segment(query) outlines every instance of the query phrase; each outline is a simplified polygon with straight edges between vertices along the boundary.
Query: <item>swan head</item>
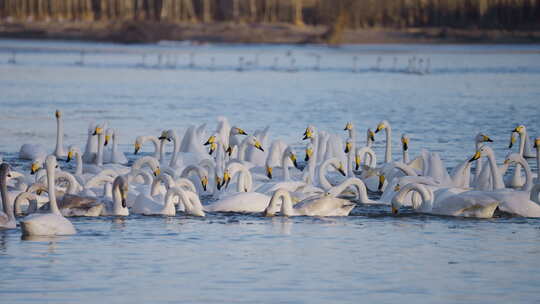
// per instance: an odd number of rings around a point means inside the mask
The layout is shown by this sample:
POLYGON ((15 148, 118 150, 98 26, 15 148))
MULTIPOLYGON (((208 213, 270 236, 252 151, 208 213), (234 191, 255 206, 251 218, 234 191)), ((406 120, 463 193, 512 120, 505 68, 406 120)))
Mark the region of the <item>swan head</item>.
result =
POLYGON ((37 159, 32 162, 30 170, 32 175, 33 175, 39 171, 42 167, 43 163, 43 159, 37 159))
POLYGON ((229 185, 231 178, 231 177, 230 173, 228 169, 227 169, 224 171, 223 180, 222 186, 225 185, 225 189, 227 189, 229 185))
POLYGON ((158 140, 162 141, 167 140, 169 143, 171 140, 171 138, 169 132, 167 130, 163 130, 161 133, 161 134, 158 138, 158 140))
POLYGON ((383 187, 385 180, 385 176, 386 175, 383 174, 379 175, 378 191, 381 191, 383 187))
POLYGON ((484 145, 482 145, 476 152, 472 158, 468 161, 471 162, 477 160, 482 157, 491 154, 493 154, 493 150, 489 147, 484 145))
POLYGON ((345 125, 344 131, 349 131, 353 130, 353 126, 352 122, 347 122, 346 127, 345 125))
POLYGON ((314 138, 314 130, 312 126, 308 126, 305 131, 303 135, 304 135, 303 140, 310 139, 314 138))
POLYGON ((299 169, 296 156, 293 151, 289 148, 287 148, 286 152, 289 158, 293 164, 295 168, 299 169))
POLYGON ((74 157, 75 156, 80 155, 80 150, 77 146, 71 145, 68 148, 67 158, 66 162, 70 162, 74 157))
POLYGON ((125 208, 127 207, 127 199, 129 188, 129 184, 126 177, 121 176, 117 176, 119 177, 116 177, 113 183, 113 188, 117 186, 119 190, 121 195, 121 199, 122 207, 125 208))
POLYGON ((386 120, 381 121, 379 124, 378 124, 376 128, 375 133, 377 133, 383 130, 384 129, 388 128, 389 124, 386 120))
POLYGON ((511 149, 515 143, 517 139, 518 133, 514 132, 511 133, 510 142, 508 148, 511 149))
POLYGON ((310 142, 306 148, 305 153, 305 160, 307 163, 312 156, 313 154, 313 146, 310 142))
POLYGON ((92 135, 94 136, 103 134, 103 127, 98 125, 99 126, 96 126, 92 135))
POLYGON ((112 129, 107 129, 105 135, 104 146, 107 146, 111 139, 114 133, 112 129))
POLYGON ((159 166, 153 171, 154 176, 156 177, 160 175, 161 174, 161 170, 159 166))
POLYGON ((213 136, 210 136, 206 142, 205 141, 204 145, 210 145, 216 143, 216 139, 217 139, 216 135, 211 135, 213 136))
POLYGON ((55 113, 55 117, 58 119, 60 119, 62 115, 62 112, 60 110, 56 110, 55 113))
POLYGON ((264 150, 260 141, 254 136, 249 136, 248 139, 248 143, 259 150, 264 152, 264 150))
POLYGON ((222 180, 220 176, 216 174, 215 176, 216 186, 216 187, 218 191, 221 190, 221 189, 223 185, 222 180))
POLYGON ((8 178, 12 177, 11 172, 11 170, 10 165, 6 163, 2 163, 0 166, 0 177, 1 175, 0 181, 4 181, 8 178))
POLYGON ((476 143, 493 142, 493 140, 488 136, 483 133, 478 133, 476 137, 475 136, 475 141, 476 143))
POLYGON ((534 142, 533 148, 534 147, 536 149, 540 149, 540 137, 537 137, 534 142))
POLYGON ((409 136, 406 134, 402 134, 401 139, 401 140, 403 151, 407 151, 408 150, 409 142, 409 136))
POLYGON ((356 154, 355 157, 355 170, 358 171, 360 167, 361 163, 361 158, 360 154, 356 154))
POLYGON ((229 157, 231 157, 233 152, 233 148, 234 147, 230 146, 226 149, 226 153, 227 153, 229 157))
POLYGON ((231 134, 234 135, 248 135, 243 129, 236 127, 232 127, 231 130, 231 134))
POLYGON ((266 174, 269 179, 272 179, 272 172, 273 170, 271 166, 266 166, 266 174))
POLYGON ((203 176, 202 178, 201 176, 201 184, 203 188, 204 192, 205 191, 207 190, 208 178, 207 176, 203 176))
POLYGON ((522 134, 526 132, 526 127, 523 125, 519 125, 513 129, 512 132, 513 133, 515 133, 522 134))
POLYGON ((349 137, 349 140, 348 138, 345 145, 345 149, 344 151, 345 153, 349 153, 352 149, 352 141, 349 137))
POLYGON ((373 143, 375 140, 375 132, 372 131, 371 128, 368 128, 367 131, 367 136, 368 140, 372 141, 373 143))
POLYGON ((56 168, 58 168, 58 164, 55 156, 53 155, 48 155, 45 160, 46 169, 49 171, 49 170, 53 170, 56 168))
POLYGON ((209 153, 209 155, 212 155, 213 153, 217 148, 217 143, 214 142, 210 144, 209 153))

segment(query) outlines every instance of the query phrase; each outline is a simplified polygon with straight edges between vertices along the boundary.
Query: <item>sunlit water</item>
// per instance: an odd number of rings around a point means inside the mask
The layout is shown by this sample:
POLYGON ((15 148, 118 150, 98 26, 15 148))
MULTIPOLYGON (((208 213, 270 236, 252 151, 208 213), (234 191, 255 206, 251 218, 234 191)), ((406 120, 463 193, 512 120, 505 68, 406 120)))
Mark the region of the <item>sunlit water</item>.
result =
MULTIPOLYGON (((88 122, 106 120, 121 132, 121 148, 132 158, 133 140, 137 135, 155 134, 168 127, 183 130, 191 124, 207 123, 209 132, 215 129, 215 118, 221 114, 249 132, 270 124, 272 138, 281 138, 292 144, 303 157, 301 136, 307 124, 345 135, 342 130, 347 120, 355 123, 362 144, 366 127, 374 128, 381 119, 390 120, 394 133, 394 158, 400 158, 398 135, 405 131, 411 138, 411 155, 417 155, 423 147, 440 153, 449 168, 474 154, 473 136, 480 130, 492 136, 499 163, 506 154, 511 129, 522 122, 535 137, 540 130, 540 46, 365 46, 334 48, 287 46, 193 46, 172 44, 125 46, 102 44, 0 40, 0 149, 2 157, 19 170, 28 170, 28 163, 15 159, 21 143, 41 143, 53 151, 55 134, 54 109, 63 109, 67 144, 84 145, 88 122), (422 75, 406 73, 408 58, 430 58, 430 73, 422 75), (85 49, 83 65, 78 64, 81 49, 85 49), (9 63, 16 49, 15 64, 9 63), (377 69, 377 56, 383 59, 377 69), (357 71, 353 72, 356 57, 357 71)), ((204 220, 180 216, 173 218, 131 216, 127 218, 71 219, 79 232, 76 236, 54 239, 22 240, 20 230, 0 231, 0 298, 2 303, 39 302, 61 303, 192 302, 379 303, 383 302, 508 303, 538 302, 540 298, 540 220, 503 216, 488 220, 461 219, 419 215, 408 212, 396 217, 384 206, 359 206, 347 218, 267 218, 252 216, 210 214, 204 220)), ((382 159, 383 136, 378 135, 376 149, 382 159)), ((536 160, 528 160, 535 171, 536 160)))

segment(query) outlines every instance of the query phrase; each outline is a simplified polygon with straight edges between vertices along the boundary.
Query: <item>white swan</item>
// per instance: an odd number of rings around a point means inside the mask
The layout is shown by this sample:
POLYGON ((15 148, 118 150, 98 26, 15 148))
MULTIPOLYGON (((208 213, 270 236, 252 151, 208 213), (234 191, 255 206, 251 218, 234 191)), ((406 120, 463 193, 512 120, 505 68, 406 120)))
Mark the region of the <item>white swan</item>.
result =
POLYGON ((48 178, 48 190, 50 202, 50 212, 45 214, 32 214, 21 220, 21 226, 22 234, 26 236, 44 236, 67 235, 71 235, 76 234, 76 230, 70 221, 63 217, 59 210, 56 202, 55 185, 55 169, 57 165, 56 158, 50 154, 45 161, 48 178))
POLYGON ((4 212, 0 212, 0 229, 16 229, 16 222, 13 208, 13 204, 8 194, 7 183, 7 178, 10 177, 10 166, 6 163, 2 163, 0 166, 0 187, 3 209, 4 212))
POLYGON ((94 135, 95 129, 97 125, 93 122, 91 122, 88 127, 87 140, 85 148, 85 151, 82 157, 83 161, 86 163, 94 163, 95 161, 96 156, 97 152, 97 139, 94 135))
POLYGON ((391 163, 392 161, 392 130, 391 126, 388 121, 384 120, 377 125, 375 132, 376 133, 377 133, 385 129, 386 137, 385 160, 385 163, 391 163))
POLYGON ((129 185, 126 178, 122 176, 115 177, 112 187, 112 200, 107 199, 103 200, 104 206, 100 215, 105 216, 129 216, 129 211, 127 207, 127 196, 129 189, 129 185))
POLYGON ((136 213, 146 215, 153 215, 172 216, 176 216, 176 210, 174 204, 174 199, 176 196, 181 197, 183 190, 178 187, 170 187, 167 191, 163 201, 155 199, 149 199, 141 200, 137 199, 133 208, 133 212, 136 213))
POLYGON ((120 164, 124 165, 128 163, 128 161, 124 153, 120 151, 118 147, 119 139, 119 133, 117 129, 108 129, 105 139, 105 145, 107 146, 108 142, 112 141, 112 147, 104 151, 104 162, 107 163, 120 164))
POLYGON ((54 154, 57 158, 61 158, 66 157, 66 155, 65 148, 63 143, 64 139, 64 133, 62 117, 62 113, 60 110, 56 110, 55 115, 57 122, 57 128, 56 147, 54 153, 54 154))
MULTIPOLYGON (((499 209, 505 212, 525 217, 540 217, 540 205, 534 201, 531 200, 530 191, 516 191, 509 189, 505 189, 503 181, 497 167, 495 157, 492 149, 487 146, 482 146, 471 159, 471 161, 477 160, 481 157, 487 157, 493 183, 494 191, 482 191, 482 192, 500 202, 499 209)), ((528 170, 530 173, 530 169, 525 161, 521 162, 528 170)), ((532 174, 527 174, 526 178, 532 178, 532 174)))
POLYGON ((19 158, 25 160, 30 160, 34 161, 39 160, 43 160, 47 157, 47 153, 44 147, 38 144, 33 144, 29 143, 27 144, 23 144, 20 149, 19 154, 19 158))
POLYGON ((498 201, 489 196, 477 191, 472 191, 455 194, 451 194, 442 198, 438 198, 436 194, 425 186, 417 183, 411 183, 401 187, 397 195, 393 197, 391 204, 392 208, 392 213, 397 214, 405 196, 411 191, 416 191, 420 194, 421 200, 420 204, 413 203, 413 208, 416 212, 451 216, 485 218, 491 218, 499 203, 498 201))
POLYGON ((359 179, 355 177, 348 178, 340 184, 329 189, 328 192, 331 196, 337 197, 341 195, 345 194, 346 190, 352 187, 352 188, 356 190, 356 200, 363 204, 380 204, 380 202, 369 199, 367 193, 367 189, 364 183, 359 179))
MULTIPOLYGON (((533 150, 531 146, 531 140, 528 135, 526 127, 523 125, 519 125, 511 132, 519 134, 520 142, 519 149, 520 155, 521 153, 523 157, 528 158, 535 158, 536 154, 531 150, 533 150)), ((511 141, 509 148, 511 149, 514 141, 512 138, 511 141)))
POLYGON ((274 216, 281 208, 281 216, 347 216, 356 205, 347 200, 335 197, 328 193, 322 196, 304 200, 293 206, 292 199, 290 193, 283 189, 278 189, 273 195, 268 206, 264 211, 265 216, 274 216))
POLYGON ((161 161, 161 142, 157 137, 153 136, 138 136, 135 141, 134 146, 134 153, 135 155, 139 153, 145 143, 149 141, 153 144, 154 148, 154 151, 152 156, 158 160, 159 161, 161 161))
POLYGON ((163 203, 167 202, 164 197, 168 191, 176 186, 174 181, 170 175, 163 173, 154 178, 149 192, 147 191, 141 192, 136 198, 131 211, 136 214, 144 214, 149 215, 153 214, 174 215, 175 214, 174 201, 171 201, 172 207, 163 203), (164 188, 161 187, 163 182, 164 188), (161 206, 159 209, 157 205, 161 206), (158 209, 162 211, 157 212, 158 209), (166 205, 166 208, 163 207, 166 205))

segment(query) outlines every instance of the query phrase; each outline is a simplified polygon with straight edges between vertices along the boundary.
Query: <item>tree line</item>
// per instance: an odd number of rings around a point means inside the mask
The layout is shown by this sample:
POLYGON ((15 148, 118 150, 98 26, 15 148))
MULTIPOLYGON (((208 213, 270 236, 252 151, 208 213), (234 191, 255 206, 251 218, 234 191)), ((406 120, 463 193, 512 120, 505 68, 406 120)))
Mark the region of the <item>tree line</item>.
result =
POLYGON ((433 27, 499 29, 540 29, 540 0, 0 0, 0 16, 1 20, 22 21, 113 21, 140 20, 160 22, 188 22, 193 23, 224 22, 247 23, 286 23, 298 25, 330 25, 340 28, 364 28, 383 27, 388 28, 433 27))

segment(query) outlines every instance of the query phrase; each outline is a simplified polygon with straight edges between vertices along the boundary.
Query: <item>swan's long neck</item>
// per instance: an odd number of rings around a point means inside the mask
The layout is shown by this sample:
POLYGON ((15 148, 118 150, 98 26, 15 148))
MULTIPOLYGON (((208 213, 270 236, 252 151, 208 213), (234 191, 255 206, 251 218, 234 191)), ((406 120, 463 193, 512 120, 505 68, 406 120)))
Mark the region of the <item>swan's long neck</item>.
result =
POLYGON ((290 151, 285 150, 282 156, 281 163, 283 171, 283 181, 289 181, 290 179, 290 174, 288 166, 288 161, 287 161, 289 157, 288 152, 290 151))
POLYGON ((177 163, 178 155, 180 148, 180 141, 176 133, 173 133, 172 137, 173 139, 174 148, 173 150, 173 154, 170 161, 169 166, 174 168, 175 167, 177 163))
MULTIPOLYGON (((481 173, 483 163, 480 158, 476 161, 475 178, 476 182, 478 180, 480 176, 480 171, 481 173)), ((476 150, 474 151, 478 151, 482 145, 482 143, 477 141, 475 146, 476 150)))
POLYGON ((533 185, 533 176, 530 167, 527 162, 523 157, 520 162, 517 165, 521 164, 525 172, 525 183, 522 188, 521 190, 524 191, 529 191, 532 189, 533 185))
POLYGON ((492 152, 491 152, 487 154, 489 164, 493 183, 493 190, 502 189, 506 188, 505 187, 502 177, 499 173, 498 171, 498 167, 496 163, 495 157, 492 152))
POLYGON ((313 152, 312 157, 315 161, 315 165, 316 164, 320 161, 319 156, 321 151, 318 150, 322 149, 319 145, 320 138, 319 137, 318 131, 315 130, 312 138, 311 137, 311 141, 313 148, 313 152))
POLYGON ((0 186, 1 196, 3 204, 3 209, 6 215, 8 216, 9 220, 15 220, 14 212, 13 210, 13 206, 9 200, 8 196, 7 181, 7 177, 4 173, 1 177, 0 182, 0 186))
POLYGON ((176 196, 179 196, 181 200, 182 198, 180 192, 181 191, 183 191, 178 188, 173 187, 169 188, 165 196, 165 198, 163 210, 171 209, 172 207, 174 210, 174 202, 173 198, 176 196))
POLYGON ((413 208, 421 211, 428 212, 432 210, 433 204, 433 198, 430 194, 425 186, 420 184, 408 184, 411 185, 409 192, 410 191, 415 191, 419 193, 422 201, 420 205, 415 207, 413 203, 413 208))
POLYGON ((537 183, 540 183, 540 147, 539 145, 536 149, 536 154, 537 170, 537 183))
POLYGON ((392 162, 392 143, 391 139, 392 133, 390 125, 389 125, 385 128, 386 136, 386 143, 385 158, 385 162, 388 163, 392 162))
POLYGON ((281 211, 282 215, 287 216, 293 215, 293 209, 292 200, 289 192, 280 188, 279 190, 275 191, 270 201, 268 206, 265 211, 266 216, 273 216, 278 210, 278 203, 281 202, 281 211))
POLYGON ((115 133, 113 133, 112 154, 112 160, 115 161, 115 156, 118 152, 118 138, 115 131, 115 133))
POLYGON ((520 138, 519 153, 522 156, 524 156, 525 147, 527 135, 526 130, 522 130, 524 131, 519 133, 520 138))
POLYGON ((410 162, 409 159, 409 154, 408 150, 403 149, 403 154, 402 159, 403 157, 403 163, 408 164, 410 162))
POLYGON ((103 159, 104 141, 104 135, 105 134, 101 133, 99 134, 98 135, 98 148, 96 161, 96 165, 100 167, 103 166, 103 159))
POLYGON ((47 170, 48 194, 50 202, 50 209, 51 213, 58 215, 61 215, 60 211, 57 204, 55 189, 55 168, 48 165, 47 170))
POLYGON ((77 151, 75 152, 76 162, 76 169, 75 174, 78 176, 82 176, 83 174, 83 162, 82 158, 81 151, 77 151))
POLYGON ((452 172, 451 179, 453 183, 456 187, 469 188, 470 184, 470 162, 467 158, 465 161, 460 164, 456 166, 452 172))
POLYGON ((319 182, 320 186, 325 190, 332 188, 332 186, 326 177, 327 172, 328 170, 328 166, 335 160, 333 159, 326 159, 319 167, 319 173, 318 171, 319 182))
POLYGON ((356 143, 353 141, 351 144, 351 148, 348 153, 347 156, 347 176, 350 177, 354 177, 354 172, 353 172, 355 164, 355 157, 356 147, 356 143))
POLYGON ((125 208, 123 207, 122 206, 122 194, 120 190, 120 184, 115 182, 113 185, 112 195, 113 203, 114 214, 120 214, 120 212, 125 208))
POLYGON ((62 120, 59 116, 57 119, 57 132, 56 145, 55 154, 58 158, 65 155, 63 144, 64 131, 63 128, 63 122, 62 120))
POLYGON ((245 139, 240 145, 238 149, 238 157, 237 155, 238 160, 243 161, 245 160, 245 156, 248 145, 247 143, 247 139, 245 139))
POLYGON ((353 186, 356 188, 357 192, 357 198, 360 202, 364 204, 368 204, 370 201, 367 194, 367 189, 365 185, 360 179, 356 178, 349 178, 338 186, 334 187, 330 190, 334 196, 336 196, 340 194, 348 188, 348 187, 353 186))

